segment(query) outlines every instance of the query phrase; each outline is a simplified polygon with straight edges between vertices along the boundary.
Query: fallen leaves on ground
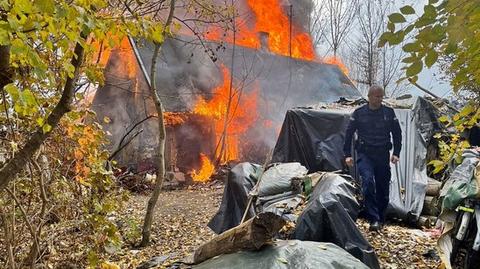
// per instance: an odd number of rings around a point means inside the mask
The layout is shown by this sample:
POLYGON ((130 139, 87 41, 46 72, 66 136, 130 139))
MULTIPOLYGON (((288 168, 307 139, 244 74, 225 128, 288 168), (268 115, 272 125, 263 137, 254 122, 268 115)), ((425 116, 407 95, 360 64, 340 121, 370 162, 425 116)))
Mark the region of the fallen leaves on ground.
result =
POLYGON ((367 222, 360 219, 357 224, 362 233, 374 248, 382 268, 390 269, 399 268, 438 268, 440 261, 436 251, 436 237, 432 237, 432 233, 403 226, 399 224, 386 224, 380 232, 371 232, 367 230, 369 226, 367 222))
MULTIPOLYGON (((111 260, 116 262, 122 268, 135 268, 139 265, 155 257, 160 261, 160 265, 154 268, 162 268, 191 254, 199 246, 212 238, 214 234, 206 225, 216 212, 220 204, 223 192, 223 185, 211 184, 197 184, 184 189, 169 191, 165 191, 161 193, 155 212, 154 221, 151 234, 152 240, 152 244, 146 248, 138 249, 124 249, 111 260)), ((143 223, 144 213, 149 197, 142 195, 135 195, 131 199, 124 213, 135 219, 136 222, 143 223)))
MULTIPOLYGON (((183 189, 162 192, 156 207, 154 221, 152 228, 152 244, 146 248, 136 249, 133 243, 139 243, 140 239, 139 234, 149 196, 143 195, 132 195, 123 211, 117 216, 120 228, 127 231, 129 226, 136 224, 137 235, 133 234, 130 244, 124 244, 123 248, 108 257, 109 265, 116 265, 122 268, 136 268, 150 260, 156 266, 150 268, 164 268, 171 264, 188 256, 199 246, 214 237, 214 233, 206 225, 217 211, 222 199, 224 185, 218 182, 216 183, 196 184, 183 189)), ((410 228, 395 224, 390 224, 384 227, 380 233, 368 231, 368 224, 363 220, 358 220, 357 223, 361 231, 375 250, 382 268, 390 269, 397 268, 437 268, 440 263, 435 251, 436 237, 432 236, 436 233, 410 228)), ((75 248, 82 247, 81 241, 75 240, 71 236, 78 236, 78 230, 73 231, 70 225, 70 229, 65 229, 64 234, 54 239, 53 246, 59 246, 64 242, 68 242, 68 246, 62 247, 58 250, 69 250, 71 254, 56 252, 51 248, 51 261, 58 264, 59 260, 76 252, 75 248)), ((303 210, 307 204, 302 204, 298 210, 303 210)), ((287 233, 293 227, 284 227, 287 233)), ((72 264, 73 268, 79 268, 72 264)))

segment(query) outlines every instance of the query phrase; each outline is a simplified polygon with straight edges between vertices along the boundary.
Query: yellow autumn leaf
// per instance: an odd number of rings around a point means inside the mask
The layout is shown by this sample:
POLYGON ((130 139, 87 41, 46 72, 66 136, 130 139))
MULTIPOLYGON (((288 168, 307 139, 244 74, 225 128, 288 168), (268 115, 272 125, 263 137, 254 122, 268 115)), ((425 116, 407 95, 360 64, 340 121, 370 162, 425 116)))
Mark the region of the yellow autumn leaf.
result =
POLYGON ((80 160, 83 159, 84 155, 81 150, 77 149, 74 151, 74 155, 76 160, 80 160))
POLYGON ((80 146, 84 147, 88 145, 89 144, 87 139, 83 138, 79 138, 81 139, 78 139, 78 142, 80 146))
POLYGON ((113 263, 107 262, 103 262, 101 265, 101 269, 119 269, 121 268, 117 265, 113 263))

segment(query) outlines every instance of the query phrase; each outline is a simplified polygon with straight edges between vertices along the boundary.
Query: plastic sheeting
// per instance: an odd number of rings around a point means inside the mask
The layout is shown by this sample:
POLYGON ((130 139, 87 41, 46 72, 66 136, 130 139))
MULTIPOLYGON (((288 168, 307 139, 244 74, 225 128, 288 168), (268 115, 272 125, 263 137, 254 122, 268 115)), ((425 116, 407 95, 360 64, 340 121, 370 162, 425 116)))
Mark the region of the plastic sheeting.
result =
POLYGON ((428 181, 426 156, 428 143, 435 133, 441 130, 441 126, 437 119, 438 117, 438 111, 429 102, 422 98, 417 98, 412 109, 395 109, 396 116, 399 120, 402 130, 402 150, 400 154, 400 162, 396 165, 391 165, 392 176, 390 187, 390 202, 387 211, 387 216, 400 218, 409 222, 415 222, 420 216, 423 206, 428 181))
POLYGON ((442 212, 439 217, 444 223, 444 228, 441 235, 437 241, 437 248, 439 251, 440 258, 447 269, 452 268, 450 261, 450 257, 453 247, 452 240, 455 223, 457 215, 456 208, 464 199, 469 198, 478 197, 478 190, 477 186, 480 186, 480 168, 479 163, 480 153, 475 150, 465 150, 463 154, 464 159, 461 164, 454 169, 450 177, 445 183, 440 193, 440 197, 442 198, 442 212))
POLYGON ((343 248, 352 255, 360 260, 371 268, 380 268, 377 258, 372 247, 357 228, 355 221, 358 215, 359 205, 355 197, 356 189, 354 185, 341 176, 333 173, 326 173, 315 187, 310 200, 307 206, 297 220, 296 228, 294 233, 293 238, 303 240, 325 242, 331 242, 343 248))
POLYGON ((307 175, 307 169, 298 162, 288 163, 275 164, 269 168, 265 171, 259 184, 258 191, 258 196, 265 196, 277 194, 289 191, 291 190, 291 179, 295 177, 301 177, 307 175))
POLYGON ((357 259, 336 245, 329 243, 324 243, 293 240, 287 241, 277 241, 272 245, 267 246, 259 251, 248 251, 222 255, 214 259, 208 260, 192 268, 197 269, 261 269, 265 268, 274 269, 296 269, 300 268, 305 269, 366 269, 367 267, 357 259))
POLYGON ((464 151, 462 155, 464 159, 460 165, 456 167, 450 177, 445 183, 440 193, 440 197, 442 197, 442 211, 447 210, 454 210, 464 199, 478 197, 479 189, 477 185, 478 175, 474 176, 479 171, 477 171, 480 167, 477 167, 480 159, 480 152, 470 149, 464 151))
MULTIPOLYGON (((215 233, 219 234, 238 225, 241 220, 248 202, 248 193, 253 188, 257 181, 256 177, 262 169, 262 167, 258 165, 249 163, 241 163, 233 167, 228 176, 223 195, 222 202, 218 211, 214 217, 210 221, 208 225, 215 233)), ((247 216, 250 217, 254 215, 253 207, 252 209, 251 207, 247 216)))
POLYGON ((298 108, 287 111, 272 157, 272 162, 298 162, 305 166, 310 172, 321 171, 333 171, 343 169, 343 146, 345 130, 352 111, 334 110, 330 109, 320 110, 305 108, 298 108))
MULTIPOLYGON (((223 196, 221 205, 217 213, 210 221, 208 225, 215 233, 219 234, 238 225, 240 222, 248 202, 248 195, 256 183, 262 169, 259 165, 248 163, 240 163, 233 168, 229 173, 223 196)), ((295 205, 300 204, 299 192, 293 192, 291 181, 292 177, 300 177, 305 176, 307 169, 298 163, 286 163, 284 164, 275 164, 267 169, 262 176, 262 180, 259 185, 258 197, 256 207, 258 212, 270 211, 279 215, 283 215, 285 219, 293 220, 289 209, 295 205), (277 208, 274 206, 279 203, 290 203, 291 207, 277 208), (285 201, 289 198, 289 202, 285 201)), ((255 214, 252 206, 247 215, 247 219, 255 214)))
MULTIPOLYGON (((359 205, 355 197, 357 189, 348 181, 338 174, 324 173, 321 177, 310 196, 310 202, 298 219, 292 212, 303 200, 297 191, 288 191, 268 196, 258 197, 256 207, 259 212, 272 212, 292 221, 298 221, 293 238, 312 241, 326 241, 334 243, 343 248, 372 268, 378 268, 378 261, 372 248, 359 231, 354 221, 358 215, 359 205)), ((256 182, 255 176, 259 174, 260 166, 243 163, 234 167, 230 172, 219 211, 209 223, 209 227, 216 233, 220 233, 239 224, 247 203, 248 194, 256 182)), ((287 165, 282 170, 288 175, 293 176, 295 171, 301 172, 306 169, 299 165, 287 165)), ((345 176, 351 180, 350 176, 345 176)))
MULTIPOLYGON (((345 130, 352 110, 347 110, 298 108, 287 111, 279 137, 275 146, 272 161, 277 162, 299 162, 308 168, 309 172, 342 170, 346 169, 344 162, 343 147, 345 130)), ((390 203, 387 212, 387 216, 414 221, 419 217, 422 209, 428 180, 426 172, 426 146, 433 134, 440 129, 435 108, 423 98, 417 98, 412 109, 395 109, 395 113, 399 119, 402 130, 402 148, 399 165, 392 165, 392 176, 390 186, 390 203)))

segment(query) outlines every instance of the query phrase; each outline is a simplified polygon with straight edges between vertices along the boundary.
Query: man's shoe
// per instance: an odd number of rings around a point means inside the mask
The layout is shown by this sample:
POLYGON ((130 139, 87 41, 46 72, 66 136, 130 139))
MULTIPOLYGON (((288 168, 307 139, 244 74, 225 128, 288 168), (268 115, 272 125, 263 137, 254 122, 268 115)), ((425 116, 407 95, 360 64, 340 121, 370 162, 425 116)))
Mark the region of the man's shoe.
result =
POLYGON ((369 227, 369 231, 379 231, 381 228, 381 226, 379 222, 377 221, 373 221, 375 222, 371 222, 369 227))

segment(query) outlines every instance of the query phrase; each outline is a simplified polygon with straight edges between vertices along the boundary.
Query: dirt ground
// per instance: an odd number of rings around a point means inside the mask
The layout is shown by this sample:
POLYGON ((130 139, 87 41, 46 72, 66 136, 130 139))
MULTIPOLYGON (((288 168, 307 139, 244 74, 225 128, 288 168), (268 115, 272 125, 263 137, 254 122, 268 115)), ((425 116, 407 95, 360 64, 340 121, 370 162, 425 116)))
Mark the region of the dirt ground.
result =
MULTIPOLYGON (((211 217, 215 214, 221 201, 223 192, 223 184, 218 184, 212 186, 196 185, 186 189, 162 192, 156 211, 152 231, 153 244, 146 248, 139 250, 128 248, 123 249, 120 255, 113 256, 111 260, 122 268, 135 268, 153 258, 158 265, 152 268, 164 268, 176 261, 192 253, 194 249, 214 236, 213 232, 206 226, 211 217)), ((368 232, 368 224, 362 220, 357 221, 360 229, 375 249, 382 268, 437 268, 440 263, 435 251, 436 230, 424 230, 408 228, 397 224, 389 224, 379 233, 368 232)), ((134 195, 124 213, 138 223, 141 223, 148 197, 144 195, 134 195)))

